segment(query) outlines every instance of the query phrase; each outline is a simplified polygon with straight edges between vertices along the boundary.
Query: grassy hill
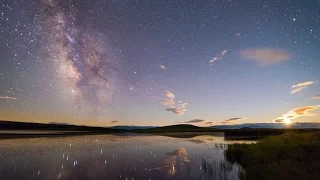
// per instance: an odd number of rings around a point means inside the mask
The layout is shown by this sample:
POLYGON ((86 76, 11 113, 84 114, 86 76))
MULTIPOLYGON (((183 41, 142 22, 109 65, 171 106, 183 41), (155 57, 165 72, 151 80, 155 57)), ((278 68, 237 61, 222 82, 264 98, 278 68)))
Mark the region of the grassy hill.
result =
POLYGON ((123 130, 107 128, 105 127, 97 127, 85 126, 81 126, 65 124, 56 124, 58 123, 52 124, 37 123, 23 122, 4 121, 0 121, 0 130, 34 130, 53 131, 86 131, 105 132, 122 132, 123 130))
POLYGON ((173 132, 218 132, 218 131, 222 132, 222 130, 218 130, 213 128, 205 127, 200 127, 192 125, 184 124, 178 124, 180 125, 175 125, 160 127, 153 128, 140 130, 134 130, 134 132, 145 133, 156 133, 173 132))

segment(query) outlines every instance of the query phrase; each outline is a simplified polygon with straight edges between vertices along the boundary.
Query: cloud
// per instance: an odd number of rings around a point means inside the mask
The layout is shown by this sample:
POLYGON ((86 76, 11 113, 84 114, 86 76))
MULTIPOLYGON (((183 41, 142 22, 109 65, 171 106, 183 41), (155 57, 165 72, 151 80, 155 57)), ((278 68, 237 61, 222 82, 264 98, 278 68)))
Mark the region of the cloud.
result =
POLYGON ((286 61, 290 59, 291 57, 291 55, 287 52, 283 50, 279 49, 258 48, 257 48, 249 48, 251 49, 246 49, 240 50, 240 54, 243 58, 254 61, 260 64, 261 65, 272 65, 281 63, 286 61))
POLYGON ((186 109, 182 109, 174 107, 170 107, 172 108, 166 108, 166 110, 174 113, 179 115, 183 115, 185 113, 186 109))
POLYGON ((289 105, 290 103, 283 101, 280 102, 287 105, 289 105))
POLYGON ((234 37, 238 37, 242 34, 238 32, 239 33, 235 33, 234 36, 234 37))
POLYGON ((162 70, 166 70, 166 66, 162 65, 160 65, 160 67, 162 70))
POLYGON ((291 93, 289 94, 294 94, 299 92, 307 88, 308 87, 300 87, 292 89, 291 93))
POLYGON ((205 124, 212 125, 210 124, 214 124, 214 122, 205 122, 205 124))
POLYGON ((115 121, 111 121, 112 124, 120 122, 116 120, 115 121))
POLYGON ((62 125, 69 125, 71 124, 59 122, 48 122, 48 124, 62 125))
POLYGON ((172 92, 168 91, 166 91, 165 96, 168 98, 173 99, 175 96, 172 92))
MULTIPOLYGON (((286 123, 286 122, 289 122, 289 121, 286 120, 286 119, 283 119, 283 118, 278 118, 273 121, 274 123, 286 123)), ((291 122, 291 121, 290 122, 291 122)))
POLYGON ((300 116, 305 115, 312 115, 308 112, 314 110, 320 107, 318 106, 303 106, 305 107, 300 107, 292 110, 292 112, 295 112, 293 113, 300 116))
POLYGON ((238 118, 231 118, 224 121, 221 123, 235 123, 237 121, 244 120, 247 118, 242 118, 236 117, 238 118))
POLYGON ((207 142, 203 140, 201 140, 192 139, 187 141, 192 142, 198 144, 203 144, 207 142))
POLYGON ((316 114, 309 113, 311 112, 309 111, 313 111, 319 108, 320 106, 320 105, 316 105, 318 106, 306 106, 300 107, 293 109, 277 118, 274 120, 272 121, 275 123, 288 123, 297 118, 304 116, 316 116, 316 114))
POLYGON ((165 99, 163 102, 163 103, 165 106, 169 106, 175 104, 175 101, 172 99, 165 99))
POLYGON ((320 95, 315 95, 317 96, 311 97, 314 99, 320 99, 320 95))
POLYGON ((213 59, 209 61, 209 63, 213 63, 214 61, 218 60, 218 57, 214 57, 213 59))
POLYGON ((228 49, 224 50, 220 53, 220 55, 213 57, 214 58, 209 61, 210 65, 214 62, 223 58, 223 56, 225 56, 228 50, 228 49))
POLYGON ((197 123, 204 122, 206 120, 196 119, 192 119, 194 120, 190 120, 183 123, 197 123))
POLYGON ((228 50, 227 49, 221 52, 221 57, 225 56, 225 54, 226 54, 228 50))
POLYGON ((18 98, 6 96, 0 96, 0 99, 5 99, 16 100, 18 98))
POLYGON ((168 111, 172 112, 179 115, 183 115, 186 111, 186 109, 187 103, 185 103, 179 100, 176 103, 174 99, 175 97, 175 95, 170 91, 166 91, 165 94, 165 98, 157 98, 163 100, 163 105, 166 107, 165 110, 168 111))
POLYGON ((292 84, 292 89, 290 94, 294 94, 299 92, 305 89, 308 89, 306 88, 314 83, 313 81, 307 81, 305 82, 300 83, 293 85, 292 84))
POLYGON ((296 88, 301 87, 308 86, 314 83, 313 81, 307 81, 305 82, 299 83, 292 86, 292 88, 296 88))

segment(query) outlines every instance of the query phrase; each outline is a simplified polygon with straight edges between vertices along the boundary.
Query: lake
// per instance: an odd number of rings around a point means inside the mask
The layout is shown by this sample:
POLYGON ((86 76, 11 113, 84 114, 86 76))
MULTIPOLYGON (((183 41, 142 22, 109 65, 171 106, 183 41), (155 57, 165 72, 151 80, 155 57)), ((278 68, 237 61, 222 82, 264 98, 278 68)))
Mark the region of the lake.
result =
POLYGON ((250 143, 253 141, 225 141, 222 132, 208 135, 201 135, 190 138, 177 138, 157 135, 135 134, 99 135, 70 136, 58 137, 46 137, 14 139, 0 139, 0 180, 14 180, 43 179, 47 180, 56 179, 101 179, 154 180, 177 179, 181 180, 190 179, 238 179, 237 174, 239 167, 230 164, 224 160, 224 151, 230 143, 238 142, 243 143, 250 143))

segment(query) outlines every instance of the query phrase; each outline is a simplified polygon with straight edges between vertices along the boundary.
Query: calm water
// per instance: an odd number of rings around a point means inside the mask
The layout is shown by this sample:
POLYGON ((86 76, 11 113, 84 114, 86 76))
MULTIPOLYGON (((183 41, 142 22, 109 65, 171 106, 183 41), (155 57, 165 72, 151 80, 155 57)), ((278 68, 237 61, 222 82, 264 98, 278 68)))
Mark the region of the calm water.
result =
POLYGON ((177 138, 161 136, 147 135, 126 135, 99 135, 45 138, 11 139, 0 140, 0 179, 4 180, 8 179, 12 180, 43 179, 47 180, 56 179, 128 179, 143 180, 188 179, 237 179, 237 172, 239 168, 231 165, 224 161, 223 153, 228 144, 235 142, 225 141, 221 134, 213 135, 205 135, 192 138, 177 138))

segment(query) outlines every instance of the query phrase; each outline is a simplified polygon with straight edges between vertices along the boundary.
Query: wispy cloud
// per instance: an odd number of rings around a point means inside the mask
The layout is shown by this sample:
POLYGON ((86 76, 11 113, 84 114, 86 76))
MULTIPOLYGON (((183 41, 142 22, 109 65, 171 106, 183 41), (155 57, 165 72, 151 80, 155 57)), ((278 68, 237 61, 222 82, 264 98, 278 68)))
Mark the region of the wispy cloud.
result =
POLYGON ((172 99, 165 99, 163 102, 163 103, 165 106, 169 106, 175 104, 175 101, 172 99))
POLYGON ((226 54, 228 50, 227 49, 223 51, 222 51, 220 56, 222 57, 226 55, 224 54, 226 54))
POLYGON ((231 118, 224 121, 221 123, 230 123, 231 124, 241 120, 245 120, 247 118, 242 118, 239 117, 235 118, 231 118))
POLYGON ((5 99, 16 100, 18 98, 6 96, 0 96, 0 99, 5 99))
MULTIPOLYGON (((181 101, 180 100, 176 102, 175 99, 174 101, 175 95, 170 91, 166 91, 165 94, 165 98, 163 98, 163 105, 166 107, 165 110, 168 111, 172 112, 179 115, 183 115, 186 111, 186 109, 187 103, 185 103, 181 101)), ((160 99, 162 99, 161 97, 160 99)))
POLYGON ((290 94, 294 94, 300 92, 308 87, 305 87, 307 86, 303 87, 300 87, 292 89, 290 94))
POLYGON ((216 61, 217 59, 218 61, 218 57, 212 57, 214 58, 210 60, 209 63, 212 63, 216 61))
POLYGON ((111 121, 112 124, 120 122, 116 120, 115 121, 111 121))
POLYGON ((320 95, 315 95, 317 96, 311 97, 314 99, 320 99, 320 95))
POLYGON ((194 120, 190 120, 183 123, 200 123, 205 121, 206 120, 198 119, 192 119, 194 120))
POLYGON ((160 65, 160 67, 162 70, 166 70, 166 66, 162 65, 160 65))
POLYGON ((242 34, 238 32, 234 34, 234 37, 238 37, 242 34))
POLYGON ((210 125, 214 124, 214 122, 205 122, 205 124, 210 125))
POLYGON ((228 51, 227 49, 225 50, 224 50, 218 55, 212 58, 209 62, 210 65, 212 65, 215 61, 220 60, 225 56, 228 51))
POLYGON ((287 105, 289 105, 290 103, 283 101, 280 102, 287 105))
POLYGON ((311 81, 308 81, 300 83, 293 85, 292 85, 291 89, 292 87, 292 89, 290 94, 294 94, 302 91, 303 90, 309 88, 307 87, 311 85, 315 82, 311 81))
POLYGON ((166 108, 166 110, 174 113, 179 115, 183 115, 185 113, 186 109, 182 109, 174 107, 169 107, 171 108, 166 108))
POLYGON ((301 87, 308 86, 314 83, 313 81, 307 81, 305 82, 299 83, 292 86, 292 88, 296 88, 301 87))
POLYGON ((304 116, 316 116, 316 114, 309 113, 311 112, 309 111, 313 111, 319 108, 320 106, 320 105, 316 105, 318 106, 306 106, 300 107, 293 109, 277 118, 272 122, 279 123, 288 123, 297 118, 304 116))
POLYGON ((244 49, 240 51, 240 54, 243 58, 254 61, 260 64, 261 65, 272 65, 281 63, 286 61, 290 59, 291 58, 291 54, 283 50, 279 49, 258 48, 251 48, 249 49, 244 49))
POLYGON ((165 94, 166 97, 172 99, 176 96, 171 92, 169 91, 166 91, 165 94))
POLYGON ((203 140, 192 139, 187 141, 192 142, 198 144, 203 144, 207 142, 204 140, 203 140))

